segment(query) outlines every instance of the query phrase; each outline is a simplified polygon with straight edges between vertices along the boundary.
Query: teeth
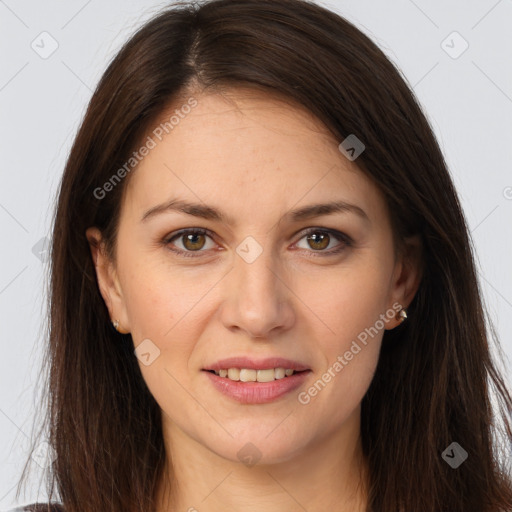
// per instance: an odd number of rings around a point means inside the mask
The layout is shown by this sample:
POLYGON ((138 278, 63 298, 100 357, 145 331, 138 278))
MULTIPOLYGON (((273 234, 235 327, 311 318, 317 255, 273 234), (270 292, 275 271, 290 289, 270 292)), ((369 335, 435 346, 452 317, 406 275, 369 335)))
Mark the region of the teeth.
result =
POLYGON ((240 381, 245 382, 255 382, 257 379, 257 374, 259 371, 252 369, 241 369, 240 372, 240 381))
MULTIPOLYGON (((275 368, 275 379, 279 379, 284 378, 286 374, 286 370, 283 368, 275 368)), ((293 374, 293 369, 292 372, 293 374)))
POLYGON ((280 367, 279 368, 255 370, 253 369, 242 369, 234 368, 215 370, 215 374, 221 377, 228 378, 233 381, 250 382, 270 382, 274 380, 285 378, 285 376, 290 376, 294 374, 294 369, 287 369, 280 367))
POLYGON ((275 380, 275 369, 267 369, 265 370, 257 370, 257 373, 256 378, 257 382, 270 382, 274 380, 275 380))
POLYGON ((239 381, 240 379, 240 370, 236 368, 230 368, 232 369, 228 369, 228 373, 227 377, 231 380, 235 381, 239 381))

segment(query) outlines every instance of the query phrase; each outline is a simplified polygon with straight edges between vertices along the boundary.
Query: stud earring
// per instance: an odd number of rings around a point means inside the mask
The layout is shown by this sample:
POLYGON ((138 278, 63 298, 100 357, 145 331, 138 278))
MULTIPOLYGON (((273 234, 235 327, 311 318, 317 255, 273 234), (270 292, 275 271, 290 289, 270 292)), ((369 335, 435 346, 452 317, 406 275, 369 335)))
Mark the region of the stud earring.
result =
POLYGON ((401 324, 408 318, 407 311, 405 308, 403 308, 397 313, 396 317, 400 320, 400 324, 401 324))
POLYGON ((119 322, 118 320, 114 320, 112 323, 113 326, 116 331, 118 331, 119 322))

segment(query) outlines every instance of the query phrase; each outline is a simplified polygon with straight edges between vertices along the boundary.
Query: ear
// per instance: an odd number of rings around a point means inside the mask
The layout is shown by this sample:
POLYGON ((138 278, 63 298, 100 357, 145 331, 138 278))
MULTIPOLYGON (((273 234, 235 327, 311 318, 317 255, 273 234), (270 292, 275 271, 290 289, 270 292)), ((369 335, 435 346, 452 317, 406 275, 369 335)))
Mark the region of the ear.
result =
MULTIPOLYGON (((398 254, 393 275, 393 280, 391 286, 390 303, 388 308, 397 309, 397 305, 406 310, 416 294, 420 284, 423 272, 423 247, 420 235, 416 235, 406 238, 403 242, 398 254)), ((387 323, 387 329, 392 329, 401 323, 399 319, 395 318, 387 323)))
POLYGON ((129 333, 129 322, 122 290, 120 284, 114 264, 107 255, 104 242, 100 230, 95 227, 91 227, 86 230, 86 235, 90 248, 93 261, 95 268, 97 280, 100 292, 109 311, 111 321, 117 320, 119 324, 117 328, 118 332, 125 334, 129 333))

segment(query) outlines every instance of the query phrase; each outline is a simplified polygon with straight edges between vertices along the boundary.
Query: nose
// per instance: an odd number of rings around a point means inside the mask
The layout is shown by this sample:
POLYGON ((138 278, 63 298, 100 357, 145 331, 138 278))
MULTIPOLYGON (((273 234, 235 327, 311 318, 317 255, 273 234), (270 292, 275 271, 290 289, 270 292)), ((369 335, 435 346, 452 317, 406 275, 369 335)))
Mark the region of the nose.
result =
POLYGON ((289 287, 286 270, 279 263, 268 250, 264 249, 262 253, 253 261, 249 263, 235 253, 234 267, 227 277, 225 285, 225 296, 221 309, 221 320, 226 328, 233 331, 239 330, 251 338, 262 338, 267 339, 291 328, 295 320, 295 315, 292 304, 293 293, 289 287))

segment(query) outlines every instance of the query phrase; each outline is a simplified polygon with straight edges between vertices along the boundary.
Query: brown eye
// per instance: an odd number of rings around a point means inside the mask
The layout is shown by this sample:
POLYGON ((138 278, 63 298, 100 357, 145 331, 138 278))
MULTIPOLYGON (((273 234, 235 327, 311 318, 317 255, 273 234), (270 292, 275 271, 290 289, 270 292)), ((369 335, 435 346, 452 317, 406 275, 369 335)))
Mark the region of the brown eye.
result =
POLYGON ((329 244, 330 238, 329 234, 320 232, 316 232, 306 236, 309 244, 312 249, 318 250, 322 250, 326 248, 329 244))
POLYGON ((186 249, 192 251, 201 249, 205 244, 205 235, 200 233, 193 233, 191 234, 182 235, 183 244, 186 249))
POLYGON ((328 256, 338 254, 352 246, 353 242, 352 238, 345 234, 334 230, 327 229, 311 228, 303 234, 297 245, 300 249, 304 249, 314 256, 328 256), (299 246, 305 238, 307 246, 299 246))
POLYGON ((184 256, 194 256, 196 252, 198 256, 210 249, 215 248, 215 243, 208 231, 202 229, 196 228, 194 229, 185 229, 179 232, 173 234, 163 240, 164 244, 171 250, 174 252, 184 256), (208 245, 208 239, 210 239, 210 245, 208 245))

